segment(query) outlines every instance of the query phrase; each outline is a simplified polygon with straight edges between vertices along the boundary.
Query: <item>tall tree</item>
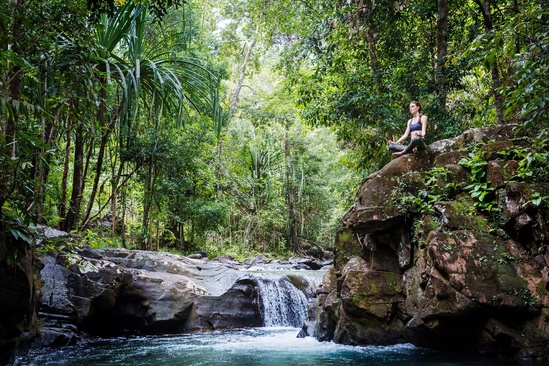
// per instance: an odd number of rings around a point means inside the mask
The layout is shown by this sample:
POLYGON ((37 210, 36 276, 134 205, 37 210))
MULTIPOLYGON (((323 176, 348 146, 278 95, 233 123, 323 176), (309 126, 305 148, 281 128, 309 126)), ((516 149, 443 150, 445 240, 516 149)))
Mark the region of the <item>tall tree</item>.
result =
POLYGON ((75 134, 74 156, 73 161, 71 195, 67 212, 61 224, 61 228, 66 231, 70 231, 75 228, 79 216, 85 177, 84 174, 84 138, 83 129, 84 131, 83 121, 77 121, 76 129, 74 130, 75 134))
MULTIPOLYGON (((6 68, 1 93, 1 100, 3 105, 5 105, 1 112, 2 122, 0 125, 0 167, 1 171, 0 180, 0 209, 3 208, 5 203, 17 188, 15 182, 18 166, 15 160, 16 154, 16 136, 17 122, 19 115, 19 110, 18 106, 20 105, 22 70, 21 64, 22 50, 22 21, 25 11, 24 4, 24 0, 10 0, 4 7, 7 14, 2 14, 2 28, 10 30, 1 37, 0 50, 1 54, 6 56, 6 65, 2 65, 6 68), (6 16, 11 13, 11 17, 6 16)), ((0 221, 4 212, 0 210, 0 221)))
POLYGON ((513 1, 511 5, 511 13, 503 24, 497 29, 496 36, 501 41, 493 43, 501 48, 499 50, 504 60, 504 65, 508 65, 507 74, 502 91, 505 97, 505 103, 506 115, 512 120, 523 122, 529 128, 535 128, 541 134, 547 134, 546 128, 549 123, 549 112, 545 97, 549 92, 549 79, 544 76, 549 68, 549 38, 546 31, 549 27, 549 3, 545 1, 534 2, 526 1, 513 1))
POLYGON ((227 124, 229 123, 234 113, 241 90, 243 85, 251 55, 254 47, 256 43, 256 39, 252 39, 248 45, 247 43, 247 48, 242 65, 240 73, 235 90, 234 91, 227 119, 227 124))
POLYGON ((292 165, 292 158, 289 134, 289 122, 285 123, 284 142, 285 169, 286 181, 286 199, 288 214, 288 244, 292 249, 294 253, 298 253, 299 247, 297 229, 296 202, 296 192, 295 177, 293 176, 294 168, 292 165))
MULTIPOLYGON (((16 150, 16 126, 19 113, 18 109, 16 105, 20 100, 21 93, 22 67, 16 63, 12 63, 8 69, 5 88, 7 92, 7 98, 11 107, 6 117, 6 122, 4 131, 5 143, 7 148, 6 152, 10 158, 14 158, 16 150)), ((21 43, 23 42, 22 35, 22 18, 25 12, 25 0, 9 0, 13 5, 12 10, 14 15, 11 25, 11 37, 8 42, 7 49, 11 49, 13 53, 17 55, 22 53, 21 43)))
POLYGON ((443 113, 446 113, 446 107, 448 90, 447 73, 448 34, 448 11, 449 13, 448 4, 448 0, 438 0, 437 5, 438 12, 437 27, 437 48, 436 71, 437 99, 439 108, 441 109, 443 113))
MULTIPOLYGON (((499 66, 497 57, 493 56, 489 60, 492 82, 492 91, 495 102, 496 115, 498 124, 505 124, 504 115, 504 99, 501 91, 502 83, 501 85, 499 66)), ((494 28, 491 11, 491 0, 474 0, 478 6, 482 15, 485 29, 488 36, 491 40, 493 37, 494 28)), ((494 48, 493 55, 498 54, 494 48)))
MULTIPOLYGON (((128 1, 124 6, 119 7, 111 18, 104 13, 98 25, 96 52, 89 61, 92 65, 100 60, 100 65, 92 85, 98 85, 99 90, 98 127, 101 134, 99 155, 97 161, 91 199, 93 199, 98 185, 105 145, 115 126, 117 129, 118 147, 121 158, 118 173, 113 177, 111 199, 115 202, 124 168, 135 148, 134 143, 137 137, 151 125, 158 130, 162 128, 162 123, 182 124, 187 115, 186 110, 190 107, 209 114, 218 125, 221 117, 217 93, 217 78, 194 58, 175 55, 170 51, 159 48, 156 37, 160 35, 158 26, 153 23, 147 14, 147 5, 137 5, 128 1), (114 109, 110 118, 106 120, 104 103, 108 100, 114 103, 119 92, 121 96, 118 107, 114 109), (104 84, 105 80, 117 81, 120 90, 114 89, 116 94, 110 98, 104 94, 108 87, 104 84)), ((82 195, 74 195, 67 213, 78 212, 82 195)), ((150 157, 140 163, 146 163, 150 172, 154 171, 155 160, 150 157)), ((67 230, 75 227, 77 221, 71 219, 65 227, 67 230)), ((89 219, 90 203, 84 217, 89 219)), ((112 211, 113 219, 116 225, 116 211, 112 211)), ((80 187, 73 187, 73 192, 80 187)), ((148 224, 143 228, 148 229, 148 224)))

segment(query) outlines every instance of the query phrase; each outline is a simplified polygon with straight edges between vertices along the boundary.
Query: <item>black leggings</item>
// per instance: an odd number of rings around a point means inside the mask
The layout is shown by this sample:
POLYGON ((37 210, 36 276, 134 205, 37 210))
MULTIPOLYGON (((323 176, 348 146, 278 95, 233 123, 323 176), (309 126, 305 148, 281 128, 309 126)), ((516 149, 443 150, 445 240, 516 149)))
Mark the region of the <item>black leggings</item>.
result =
POLYGON ((411 153, 414 148, 417 148, 418 151, 425 150, 426 150, 427 147, 422 137, 414 137, 407 146, 402 145, 398 144, 390 144, 388 145, 388 149, 393 152, 400 152, 405 151, 406 154, 411 153))

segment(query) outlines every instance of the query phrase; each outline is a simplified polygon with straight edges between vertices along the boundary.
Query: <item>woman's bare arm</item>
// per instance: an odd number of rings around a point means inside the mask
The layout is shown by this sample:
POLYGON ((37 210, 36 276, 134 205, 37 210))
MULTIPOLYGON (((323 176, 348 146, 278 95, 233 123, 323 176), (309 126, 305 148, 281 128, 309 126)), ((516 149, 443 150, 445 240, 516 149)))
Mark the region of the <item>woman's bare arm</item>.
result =
POLYGON ((422 129, 421 136, 423 139, 426 135, 427 124, 428 118, 427 116, 422 116, 421 120, 422 124, 422 129))

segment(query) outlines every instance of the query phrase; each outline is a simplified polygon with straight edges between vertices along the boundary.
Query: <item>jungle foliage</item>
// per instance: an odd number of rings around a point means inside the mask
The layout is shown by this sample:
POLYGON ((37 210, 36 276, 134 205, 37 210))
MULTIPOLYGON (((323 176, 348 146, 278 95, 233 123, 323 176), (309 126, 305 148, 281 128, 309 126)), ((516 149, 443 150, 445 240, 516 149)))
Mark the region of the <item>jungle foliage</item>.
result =
MULTIPOLYGON (((456 135, 468 128, 514 122, 536 130, 540 141, 547 135, 549 116, 549 56, 549 3, 545 0, 440 0, 433 2, 414 0, 289 1, 243 1, 175 0, 155 1, 93 0, 59 1, 0 0, 0 108, 0 201, 1 245, 7 245, 7 236, 31 243, 28 226, 44 224, 81 234, 88 244, 186 252, 202 249, 215 254, 244 255, 255 252, 285 254, 330 246, 342 212, 349 204, 359 179, 387 163, 386 135, 400 135, 405 128, 409 100, 419 100, 430 119, 427 142, 456 135)), ((539 174, 527 164, 521 174, 539 174)), ((523 151, 523 156, 543 152, 523 151)))

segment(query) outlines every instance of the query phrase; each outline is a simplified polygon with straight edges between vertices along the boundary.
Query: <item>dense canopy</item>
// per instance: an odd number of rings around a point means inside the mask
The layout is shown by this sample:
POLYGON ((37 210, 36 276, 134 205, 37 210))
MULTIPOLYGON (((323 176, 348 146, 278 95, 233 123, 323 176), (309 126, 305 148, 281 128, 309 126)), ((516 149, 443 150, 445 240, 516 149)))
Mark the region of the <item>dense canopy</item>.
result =
POLYGON ((406 0, 289 1, 132 0, 0 0, 0 225, 2 253, 16 253, 7 240, 14 237, 31 243, 30 226, 42 224, 80 233, 90 245, 178 251, 185 254, 202 248, 211 253, 242 255, 253 252, 280 253, 321 251, 331 244, 342 210, 348 207, 359 179, 387 163, 386 136, 404 132, 410 100, 419 100, 430 121, 427 143, 454 136, 469 128, 516 122, 536 131, 543 152, 549 126, 549 3, 545 0, 442 0, 434 1, 406 0))

